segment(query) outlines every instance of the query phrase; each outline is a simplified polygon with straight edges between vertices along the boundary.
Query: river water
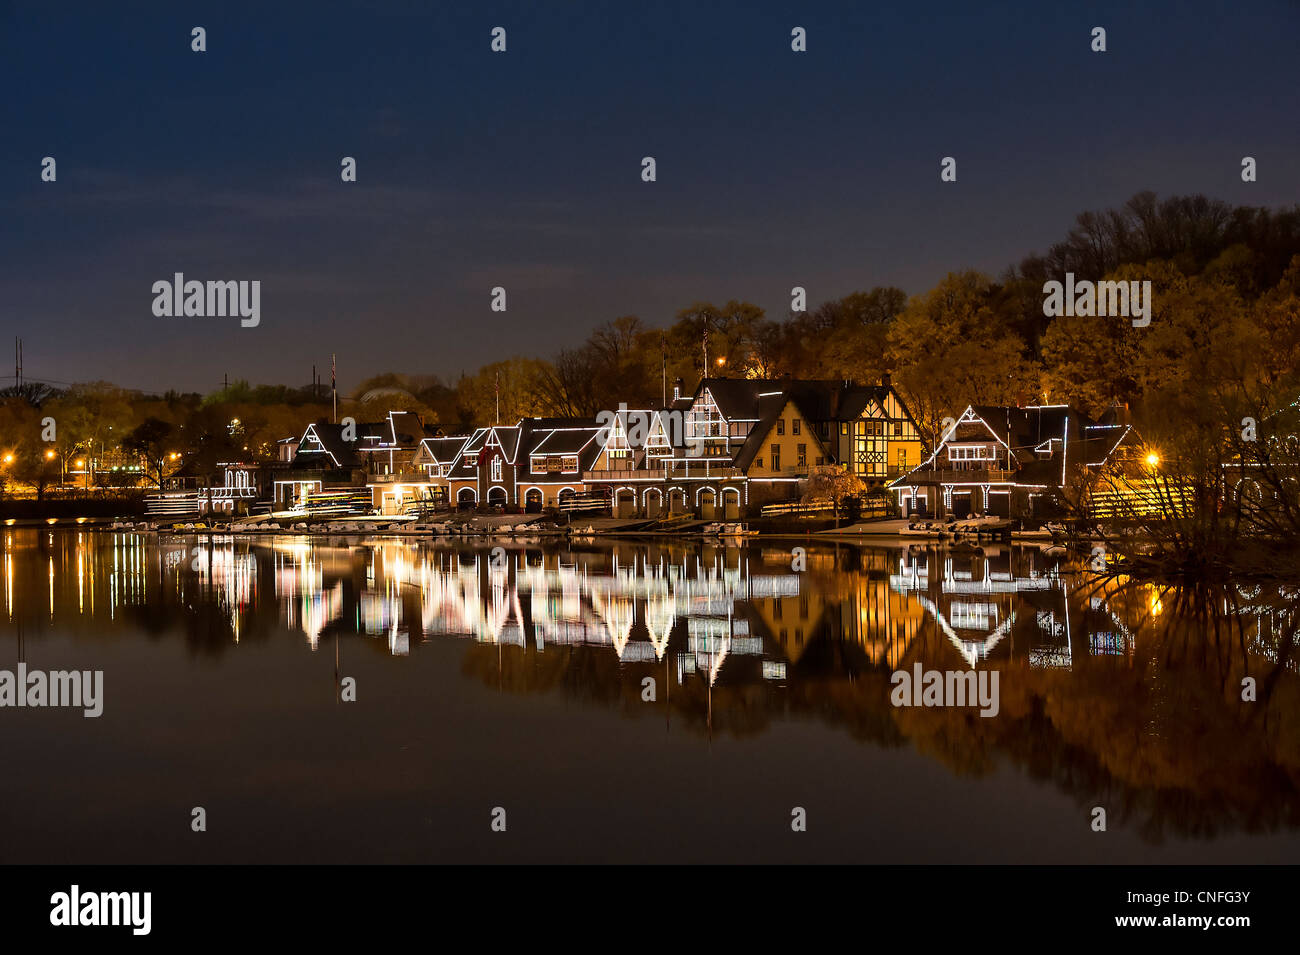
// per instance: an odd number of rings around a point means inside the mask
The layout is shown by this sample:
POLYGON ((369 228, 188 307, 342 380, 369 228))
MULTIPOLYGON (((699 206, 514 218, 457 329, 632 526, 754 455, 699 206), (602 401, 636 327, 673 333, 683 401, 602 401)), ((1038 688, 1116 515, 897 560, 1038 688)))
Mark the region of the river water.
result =
POLYGON ((726 862, 1290 862, 1300 856, 1300 686, 1294 588, 1245 585, 1191 591, 1094 576, 1079 562, 1036 546, 953 547, 905 542, 834 546, 772 539, 731 548, 685 541, 459 544, 385 538, 209 537, 15 528, 4 530, 0 671, 102 671, 102 715, 88 719, 78 707, 0 707, 2 862, 380 862, 499 861, 726 862), (895 706, 894 672, 996 675, 996 714, 972 705, 895 706))

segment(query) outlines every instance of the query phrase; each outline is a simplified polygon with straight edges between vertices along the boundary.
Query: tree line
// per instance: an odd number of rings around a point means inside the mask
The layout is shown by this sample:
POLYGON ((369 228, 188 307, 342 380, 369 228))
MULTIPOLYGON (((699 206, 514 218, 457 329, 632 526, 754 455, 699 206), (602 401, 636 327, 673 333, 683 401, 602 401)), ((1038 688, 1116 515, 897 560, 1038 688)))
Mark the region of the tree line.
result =
MULTIPOLYGON (((897 287, 876 287, 823 302, 811 310, 771 317, 750 301, 696 302, 684 307, 662 328, 630 314, 599 323, 585 340, 548 357, 509 356, 449 382, 433 375, 388 373, 371 377, 341 397, 340 412, 365 421, 395 409, 416 411, 447 434, 527 416, 591 416, 620 406, 656 408, 680 377, 690 390, 701 376, 846 379, 872 384, 888 373, 927 435, 967 404, 1070 403, 1095 416, 1125 403, 1157 433, 1190 421, 1214 430, 1241 405, 1267 410, 1288 405, 1300 392, 1300 205, 1279 210, 1235 206, 1200 195, 1165 198, 1143 191, 1116 209, 1081 213, 1061 241, 992 277, 972 270, 952 271, 929 290, 911 296, 897 287), (1079 280, 1151 280, 1154 301, 1151 325, 1136 329, 1128 319, 1043 315, 1044 283, 1070 272, 1079 280)), ((100 381, 59 389, 32 383, 0 391, 0 452, 10 459, 0 475, 7 480, 48 481, 52 461, 64 467, 79 455, 135 454, 160 473, 172 457, 204 449, 274 458, 277 441, 331 415, 330 393, 314 386, 252 385, 239 380, 216 392, 146 395, 100 381), (57 441, 44 440, 41 423, 51 417, 57 424, 57 441)))

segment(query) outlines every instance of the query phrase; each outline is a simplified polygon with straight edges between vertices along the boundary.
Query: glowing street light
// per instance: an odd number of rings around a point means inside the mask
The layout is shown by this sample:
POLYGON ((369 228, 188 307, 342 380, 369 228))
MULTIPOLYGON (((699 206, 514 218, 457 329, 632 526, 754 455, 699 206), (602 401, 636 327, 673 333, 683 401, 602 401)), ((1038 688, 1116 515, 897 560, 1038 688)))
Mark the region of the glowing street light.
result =
POLYGON ((1158 466, 1160 459, 1156 453, 1152 452, 1146 456, 1146 462, 1150 467, 1154 468, 1158 466))

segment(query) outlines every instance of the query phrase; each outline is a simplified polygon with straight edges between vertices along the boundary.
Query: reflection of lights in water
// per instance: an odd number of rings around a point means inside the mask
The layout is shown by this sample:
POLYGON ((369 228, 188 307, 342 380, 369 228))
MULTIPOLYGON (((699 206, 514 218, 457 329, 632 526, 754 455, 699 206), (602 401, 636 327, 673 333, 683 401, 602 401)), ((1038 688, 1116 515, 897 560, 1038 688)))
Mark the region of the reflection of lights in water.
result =
POLYGON ((952 626, 957 629, 975 629, 986 630, 997 625, 1000 616, 996 604, 981 602, 953 601, 950 607, 949 620, 952 626))
MULTIPOLYGON (((856 640, 875 664, 901 661, 916 638, 940 637, 923 652, 952 646, 971 667, 1007 650, 1017 611, 1025 618, 1010 649, 1034 666, 1070 667, 1073 641, 1096 655, 1132 652, 1135 640, 1120 618, 1163 615, 1163 602, 1156 588, 1140 589, 1136 606, 1117 599, 1117 590, 1070 596, 1054 564, 1035 566, 1037 551, 1014 549, 970 560, 935 550, 863 551, 873 560, 828 567, 826 578, 787 572, 771 558, 751 575, 745 560, 723 556, 655 559, 655 550, 613 550, 576 553, 509 548, 506 561, 491 562, 491 548, 456 552, 409 541, 377 541, 364 547, 289 535, 238 546, 232 538, 152 536, 77 531, 76 550, 63 549, 63 573, 77 573, 77 612, 95 616, 96 581, 111 597, 106 615, 128 602, 143 603, 160 584, 188 604, 186 591, 196 585, 215 598, 239 642, 253 618, 261 569, 272 579, 277 608, 266 607, 316 648, 325 629, 364 634, 395 656, 408 654, 413 639, 450 636, 504 646, 609 648, 625 663, 667 662, 672 638, 679 677, 698 676, 712 685, 724 670, 759 674, 752 661, 789 665, 803 652, 804 637, 856 640), (787 622, 802 626, 798 643, 785 644, 778 636, 787 622), (726 663, 733 657, 748 659, 744 667, 726 663)), ((7 532, 4 574, 9 616, 29 611, 15 585, 46 589, 52 613, 72 611, 71 588, 48 552, 13 547, 7 532)), ((764 679, 782 680, 777 667, 762 666, 764 679)))
POLYGON ((235 642, 239 641, 242 629, 242 616, 253 602, 256 574, 256 560, 250 552, 236 553, 232 541, 211 538, 207 547, 197 548, 198 574, 200 585, 211 592, 216 598, 230 620, 235 642))

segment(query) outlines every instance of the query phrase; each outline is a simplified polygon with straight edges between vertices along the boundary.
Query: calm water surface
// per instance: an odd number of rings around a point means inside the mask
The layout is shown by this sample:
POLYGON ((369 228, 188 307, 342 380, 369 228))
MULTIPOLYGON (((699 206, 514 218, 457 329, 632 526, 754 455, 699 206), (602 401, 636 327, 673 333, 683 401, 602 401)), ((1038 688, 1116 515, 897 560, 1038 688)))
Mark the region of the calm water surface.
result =
POLYGON ((0 862, 470 861, 1291 862, 1300 856, 1300 686, 1294 588, 1232 586, 1196 593, 1096 577, 1038 547, 951 548, 912 543, 807 547, 807 569, 793 571, 790 541, 727 548, 690 543, 504 544, 503 549, 391 539, 218 538, 83 531, 4 530, 0 668, 103 670, 105 710, 97 720, 70 709, 0 709, 0 808, 5 822, 0 862), (990 719, 969 708, 895 708, 890 701, 892 671, 924 669, 998 671, 1001 711, 990 719), (194 806, 207 810, 208 831, 190 831, 194 806), (1094 806, 1107 809, 1107 832, 1090 830, 1094 806), (506 809, 507 832, 490 831, 492 808, 506 809), (790 831, 793 807, 807 811, 807 832, 790 831), (1257 701, 1241 702, 1242 678, 1256 679, 1257 701), (347 680, 355 680, 356 702, 339 699, 347 680))

